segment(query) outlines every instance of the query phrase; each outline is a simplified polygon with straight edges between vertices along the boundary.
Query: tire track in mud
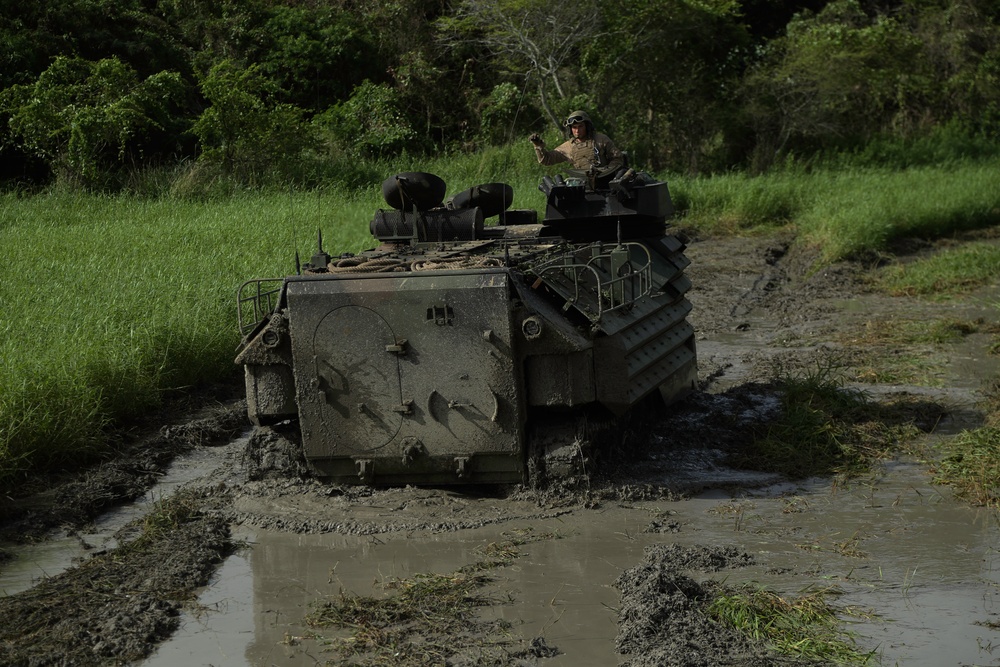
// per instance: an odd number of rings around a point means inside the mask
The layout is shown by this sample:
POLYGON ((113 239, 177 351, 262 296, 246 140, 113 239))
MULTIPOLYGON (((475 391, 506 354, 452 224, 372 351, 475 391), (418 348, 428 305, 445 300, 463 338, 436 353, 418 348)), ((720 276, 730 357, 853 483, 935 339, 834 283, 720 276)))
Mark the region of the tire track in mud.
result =
POLYGON ((782 261, 788 250, 787 243, 778 245, 768 245, 763 251, 765 267, 753 282, 749 289, 738 297, 729 310, 729 316, 733 318, 741 318, 747 316, 770 297, 775 292, 780 289, 790 281, 782 261))
MULTIPOLYGON (((80 530, 105 512, 142 496, 162 478, 166 470, 177 457, 198 447, 211 447, 227 443, 249 428, 244 399, 227 398, 222 403, 213 395, 207 404, 165 425, 158 424, 133 437, 121 447, 114 458, 71 474, 47 481, 39 479, 34 485, 48 485, 42 492, 28 495, 8 497, 0 505, 0 543, 19 543, 42 540, 54 529, 80 530)), ((224 394, 233 394, 233 388, 223 390, 224 394)))

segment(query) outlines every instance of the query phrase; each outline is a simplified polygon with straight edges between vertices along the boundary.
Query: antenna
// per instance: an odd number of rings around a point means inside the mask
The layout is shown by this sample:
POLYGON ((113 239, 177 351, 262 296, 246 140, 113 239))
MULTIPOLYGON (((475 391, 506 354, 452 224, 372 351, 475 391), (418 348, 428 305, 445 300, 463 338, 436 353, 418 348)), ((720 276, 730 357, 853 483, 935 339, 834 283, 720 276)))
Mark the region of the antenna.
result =
POLYGON ((295 257, 295 269, 296 275, 301 275, 301 268, 297 243, 297 230, 294 215, 292 214, 293 204, 291 183, 289 184, 288 193, 288 207, 286 215, 291 215, 292 217, 292 221, 290 225, 291 239, 295 257))

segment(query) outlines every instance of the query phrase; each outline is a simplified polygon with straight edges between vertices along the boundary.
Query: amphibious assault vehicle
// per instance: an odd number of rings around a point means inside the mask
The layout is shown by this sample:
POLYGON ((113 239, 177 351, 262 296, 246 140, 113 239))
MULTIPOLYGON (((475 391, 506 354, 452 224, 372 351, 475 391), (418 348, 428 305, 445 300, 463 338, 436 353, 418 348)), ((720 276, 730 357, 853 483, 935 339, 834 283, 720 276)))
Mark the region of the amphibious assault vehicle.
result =
POLYGON ((244 341, 236 361, 244 366, 249 417, 258 428, 279 425, 292 431, 311 470, 336 482, 380 485, 518 483, 579 475, 601 458, 592 443, 619 428, 620 420, 637 408, 669 404, 689 391, 697 378, 694 333, 686 318, 690 308, 683 241, 667 232, 672 209, 667 183, 631 169, 605 180, 580 171, 543 179, 539 187, 547 199, 542 221, 533 209, 511 209, 513 189, 503 182, 478 185, 446 199, 446 183, 434 174, 414 172, 391 176, 381 186, 388 209, 377 211, 369 227, 379 246, 358 254, 329 255, 320 236, 317 253, 292 276, 244 282, 238 293, 239 322, 244 341))

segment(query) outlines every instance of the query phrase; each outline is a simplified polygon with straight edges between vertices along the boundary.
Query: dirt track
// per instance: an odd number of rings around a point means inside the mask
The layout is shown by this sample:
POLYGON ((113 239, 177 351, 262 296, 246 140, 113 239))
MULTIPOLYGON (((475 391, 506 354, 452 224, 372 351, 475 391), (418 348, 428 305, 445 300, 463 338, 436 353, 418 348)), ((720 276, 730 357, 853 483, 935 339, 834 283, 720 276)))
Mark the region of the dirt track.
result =
MULTIPOLYGON (((719 468, 718 457, 744 444, 749 425, 773 420, 776 401, 766 383, 780 366, 782 373, 835 363, 860 376, 872 361, 872 345, 863 333, 873 320, 932 320, 944 318, 998 318, 988 296, 936 303, 875 295, 866 292, 863 265, 847 263, 812 271, 812 254, 790 249, 789 238, 698 240, 689 245, 692 315, 698 338, 701 390, 639 439, 642 456, 605 479, 594 479, 589 490, 537 492, 503 490, 485 496, 407 488, 382 491, 330 487, 319 481, 279 475, 249 480, 243 456, 232 447, 220 464, 188 483, 174 505, 165 504, 165 524, 127 548, 97 551, 82 564, 22 592, 1 598, 0 664, 107 664, 139 662, 175 631, 197 588, 207 583, 218 564, 237 549, 228 529, 304 535, 369 535, 458 534, 527 522, 598 520, 596 513, 611 508, 660 507, 722 484, 738 506, 745 490, 777 483, 775 475, 741 475, 719 468), (681 475, 679 461, 703 468, 681 475)), ((669 546, 687 525, 664 514, 649 522, 648 530, 661 540, 622 570, 614 586, 621 598, 614 650, 628 666, 813 664, 807 660, 779 659, 706 618, 701 605, 715 577, 740 578, 740 569, 752 561, 773 572, 779 567, 757 553, 729 548, 708 528, 684 549, 669 546)), ((2 537, 8 552, 16 556, 20 543, 86 530, 104 509, 142 495, 180 452, 226 443, 247 428, 235 387, 215 390, 186 418, 163 414, 161 427, 133 440, 129 456, 52 485, 38 494, 9 500, 2 508, 2 537)), ((918 396, 924 424, 950 424, 957 429, 978 425, 977 392, 993 371, 987 351, 993 339, 985 334, 972 334, 957 348, 915 350, 926 359, 933 386, 871 384, 866 387, 876 399, 902 395, 918 396)), ((542 636, 530 633, 514 641, 493 663, 455 656, 453 664, 543 664, 560 658, 532 648, 542 636)), ((132 525, 116 541, 125 544, 141 529, 132 525)), ((915 351, 879 347, 878 357, 915 351)), ((794 516, 784 517, 790 534, 797 529, 794 516)), ((275 664, 303 664, 301 655, 283 662, 275 664)), ((250 650, 243 664, 257 665, 250 650)))

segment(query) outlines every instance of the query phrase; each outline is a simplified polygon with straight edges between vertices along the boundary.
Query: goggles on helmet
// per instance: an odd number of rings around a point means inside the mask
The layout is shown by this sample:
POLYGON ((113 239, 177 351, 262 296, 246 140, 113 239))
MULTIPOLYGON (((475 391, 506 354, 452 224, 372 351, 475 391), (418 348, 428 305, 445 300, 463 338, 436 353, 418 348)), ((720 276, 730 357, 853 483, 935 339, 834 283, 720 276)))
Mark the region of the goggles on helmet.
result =
POLYGON ((564 126, 569 127, 575 124, 585 122, 586 119, 583 116, 575 115, 571 116, 565 121, 564 126))

